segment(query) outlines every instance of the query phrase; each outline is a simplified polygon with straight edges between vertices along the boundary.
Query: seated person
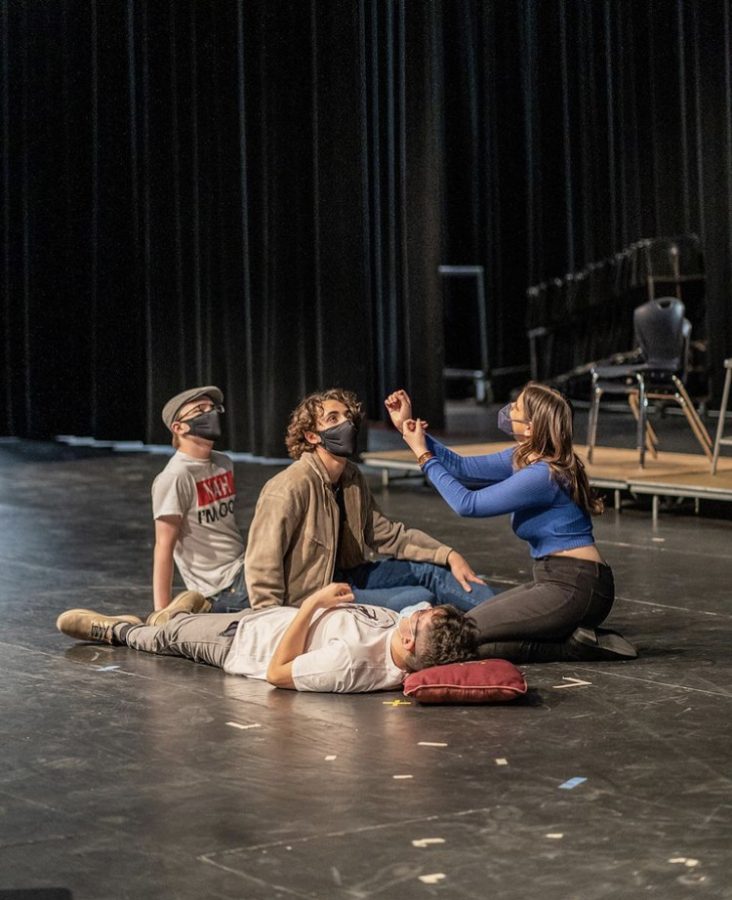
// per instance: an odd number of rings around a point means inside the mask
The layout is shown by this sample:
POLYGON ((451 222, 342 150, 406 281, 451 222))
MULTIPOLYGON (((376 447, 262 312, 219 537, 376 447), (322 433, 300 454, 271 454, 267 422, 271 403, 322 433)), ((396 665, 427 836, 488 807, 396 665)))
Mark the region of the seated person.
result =
POLYGON ((337 388, 306 396, 291 414, 286 440, 288 452, 295 462, 268 481, 262 489, 249 531, 245 561, 245 578, 252 609, 276 605, 298 606, 307 596, 335 580, 348 583, 360 603, 398 610, 422 601, 450 603, 464 612, 493 597, 495 592, 480 579, 459 552, 424 532, 388 518, 380 511, 359 468, 347 458, 356 451, 356 438, 362 415, 361 405, 353 393, 337 388), (372 551, 386 558, 371 560, 372 551))
POLYGON ((248 607, 244 577, 244 542, 234 517, 236 497, 233 464, 229 457, 213 449, 215 441, 220 437, 223 412, 223 394, 217 386, 209 385, 188 389, 171 398, 162 409, 162 420, 171 433, 175 453, 154 480, 152 488, 152 502, 155 525, 155 542, 153 562, 153 591, 155 612, 149 618, 150 624, 166 622, 171 601, 174 561, 190 594, 200 592, 206 599, 196 611, 232 612, 248 607))
POLYGON ((265 680, 276 687, 325 692, 357 692, 399 689, 407 673, 436 665, 472 659, 476 652, 476 626, 452 606, 423 607, 404 617, 386 608, 354 604, 354 595, 348 583, 332 583, 312 594, 298 608, 281 606, 223 614, 190 614, 190 598, 182 598, 177 610, 175 600, 169 605, 170 619, 164 624, 146 625, 134 616, 109 616, 82 609, 68 610, 57 619, 57 629, 79 640, 99 641, 162 655, 180 656, 221 668, 227 673, 265 680))

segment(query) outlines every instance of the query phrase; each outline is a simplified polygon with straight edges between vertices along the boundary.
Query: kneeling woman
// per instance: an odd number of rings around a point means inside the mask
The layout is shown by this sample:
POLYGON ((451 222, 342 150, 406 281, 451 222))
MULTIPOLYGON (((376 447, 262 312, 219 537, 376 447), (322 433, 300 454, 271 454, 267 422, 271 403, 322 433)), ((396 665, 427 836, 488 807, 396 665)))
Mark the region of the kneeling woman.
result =
POLYGON ((508 590, 474 608, 469 614, 479 627, 481 658, 497 656, 520 662, 560 660, 627 659, 637 656, 635 649, 617 633, 599 629, 615 602, 613 574, 595 546, 590 515, 602 513, 602 501, 592 494, 583 464, 572 447, 572 412, 568 402, 559 392, 540 384, 528 383, 516 401, 499 412, 499 427, 517 439, 517 446, 494 454, 463 458, 426 434, 426 423, 411 418, 411 404, 406 393, 400 390, 386 399, 387 409, 433 485, 454 511, 465 517, 488 517, 511 513, 514 532, 529 544, 534 561, 533 582, 508 590))

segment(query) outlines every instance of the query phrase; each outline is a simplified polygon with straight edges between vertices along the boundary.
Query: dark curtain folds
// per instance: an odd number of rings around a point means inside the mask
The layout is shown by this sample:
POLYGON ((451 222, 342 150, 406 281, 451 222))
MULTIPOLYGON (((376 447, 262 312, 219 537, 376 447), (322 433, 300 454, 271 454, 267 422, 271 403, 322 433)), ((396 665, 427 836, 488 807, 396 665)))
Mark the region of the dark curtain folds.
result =
POLYGON ((494 367, 511 367, 527 362, 524 328, 526 287, 574 271, 644 238, 697 233, 701 238, 706 260, 707 333, 715 394, 719 395, 722 359, 732 353, 731 253, 732 247, 732 102, 730 4, 727 0, 639 0, 629 3, 619 0, 516 0, 510 3, 490 2, 445 3, 442 7, 445 54, 446 132, 445 175, 448 195, 443 224, 445 262, 479 262, 485 266, 492 327, 490 338, 494 367))
POLYGON ((404 384, 435 428, 442 424, 443 323, 438 264, 483 264, 486 272, 492 362, 507 369, 526 363, 525 287, 607 255, 638 238, 697 231, 706 250, 708 323, 713 366, 732 351, 730 290, 732 170, 730 4, 725 0, 616 0, 449 0, 110 0, 0 0, 3 240, 0 363, 4 384, 0 433, 39 437, 66 432, 106 439, 165 440, 158 412, 167 397, 192 383, 219 383, 227 397, 229 447, 280 457, 288 412, 303 393, 335 383, 352 387, 378 419, 384 392, 404 384))

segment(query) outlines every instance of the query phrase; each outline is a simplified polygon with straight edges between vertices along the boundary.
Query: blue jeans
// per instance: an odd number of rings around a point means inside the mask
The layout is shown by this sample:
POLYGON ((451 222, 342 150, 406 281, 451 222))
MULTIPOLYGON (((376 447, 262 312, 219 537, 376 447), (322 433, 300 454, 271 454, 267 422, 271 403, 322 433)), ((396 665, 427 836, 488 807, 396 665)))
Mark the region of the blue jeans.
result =
POLYGON ((366 563, 348 570, 336 572, 334 581, 344 580, 351 585, 357 602, 384 607, 397 611, 418 602, 427 601, 434 605, 449 603, 466 612, 494 596, 495 592, 487 585, 472 583, 470 593, 464 590, 448 568, 429 563, 412 562, 404 560, 388 559, 370 563, 366 563))
POLYGON ((229 586, 218 593, 208 598, 212 604, 211 613, 233 613, 250 608, 247 590, 244 577, 244 567, 242 566, 234 580, 229 586))

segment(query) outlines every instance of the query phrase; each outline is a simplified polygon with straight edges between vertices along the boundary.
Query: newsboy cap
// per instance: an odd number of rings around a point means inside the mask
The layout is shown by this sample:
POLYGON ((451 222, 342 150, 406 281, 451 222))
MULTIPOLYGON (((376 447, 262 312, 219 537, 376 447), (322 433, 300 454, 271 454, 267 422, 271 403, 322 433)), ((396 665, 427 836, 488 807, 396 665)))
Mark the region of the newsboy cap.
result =
POLYGON ((205 395, 209 397, 217 404, 223 404, 223 393, 217 386, 210 385, 188 389, 178 394, 167 401, 162 410, 162 419, 167 428, 172 431, 172 424, 176 421, 176 417, 181 408, 186 404, 195 400, 205 395))

